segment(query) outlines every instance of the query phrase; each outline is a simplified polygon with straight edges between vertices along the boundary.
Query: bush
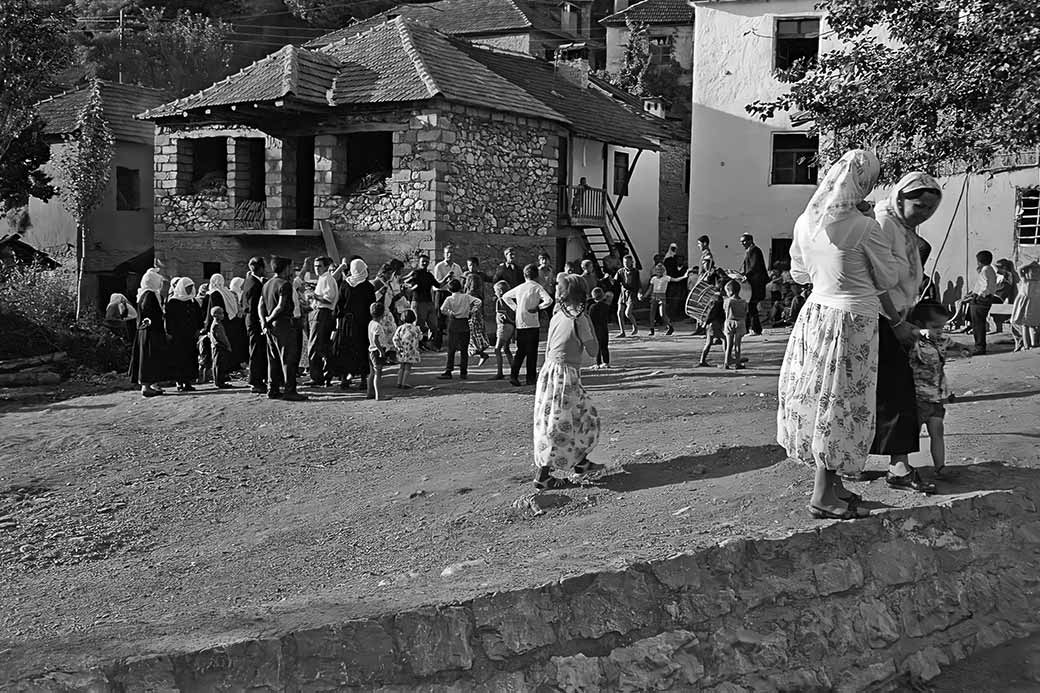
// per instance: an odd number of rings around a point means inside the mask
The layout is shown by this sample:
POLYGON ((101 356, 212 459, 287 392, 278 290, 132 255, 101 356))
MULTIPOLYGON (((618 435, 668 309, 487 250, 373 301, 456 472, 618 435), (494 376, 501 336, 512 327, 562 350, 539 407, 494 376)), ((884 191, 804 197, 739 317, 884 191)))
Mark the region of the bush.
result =
POLYGON ((68 367, 97 372, 127 369, 130 347, 114 335, 94 316, 76 322, 76 273, 65 266, 51 271, 37 267, 4 267, 0 273, 0 351, 0 359, 17 358, 64 351, 69 355, 68 367))

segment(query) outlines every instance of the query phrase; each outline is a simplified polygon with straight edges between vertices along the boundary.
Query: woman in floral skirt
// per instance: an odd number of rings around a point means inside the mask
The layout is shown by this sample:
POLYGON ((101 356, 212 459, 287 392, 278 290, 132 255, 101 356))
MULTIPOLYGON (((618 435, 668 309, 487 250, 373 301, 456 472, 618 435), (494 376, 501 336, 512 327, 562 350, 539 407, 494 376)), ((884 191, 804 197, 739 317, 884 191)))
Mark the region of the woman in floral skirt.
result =
POLYGON ((813 291, 799 315, 788 344, 780 374, 777 440, 791 457, 815 469, 814 489, 810 507, 811 516, 821 519, 852 519, 866 515, 857 505, 859 497, 844 488, 837 474, 856 474, 864 467, 874 435, 877 375, 879 294, 897 283, 899 264, 878 223, 866 214, 865 196, 874 188, 881 170, 877 156, 864 150, 852 150, 833 165, 794 227, 791 255, 791 275, 797 284, 813 284, 813 291))
POLYGON ((557 279, 556 298, 561 307, 551 318, 546 344, 545 360, 537 381, 534 410, 534 460, 537 470, 533 483, 537 490, 563 487, 568 481, 552 476, 553 472, 582 475, 603 469, 603 465, 591 462, 587 457, 597 445, 600 431, 600 419, 581 382, 580 368, 591 362, 598 350, 598 343, 590 320, 586 312, 587 294, 584 279, 577 275, 561 274, 557 279))

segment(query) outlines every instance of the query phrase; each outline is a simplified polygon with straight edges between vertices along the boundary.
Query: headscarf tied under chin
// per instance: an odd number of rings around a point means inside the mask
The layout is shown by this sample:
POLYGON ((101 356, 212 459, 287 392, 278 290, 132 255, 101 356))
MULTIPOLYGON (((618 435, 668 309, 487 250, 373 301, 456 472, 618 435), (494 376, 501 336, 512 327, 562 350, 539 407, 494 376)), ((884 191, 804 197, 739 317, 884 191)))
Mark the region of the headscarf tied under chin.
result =
POLYGON ((350 272, 346 280, 351 287, 355 287, 368 279, 369 273, 367 265, 362 259, 354 259, 349 266, 350 272))
POLYGON ((183 277, 175 280, 172 287, 170 298, 171 300, 186 301, 194 300, 194 291, 195 285, 193 280, 188 277, 183 277))
POLYGON ((883 212, 900 222, 906 229, 914 228, 907 224, 902 207, 902 202, 905 195, 909 193, 921 190, 926 190, 938 195, 941 201, 942 193, 939 183, 933 177, 926 173, 918 171, 914 171, 904 175, 892 189, 887 199, 880 203, 875 210, 879 214, 883 212))
POLYGON ((168 299, 173 299, 176 288, 177 283, 181 280, 181 277, 173 277, 170 281, 170 286, 168 294, 168 299))
POLYGON ((233 277, 228 285, 231 292, 234 293, 239 302, 241 302, 242 292, 242 288, 244 285, 244 278, 240 277, 233 277))
POLYGON ((845 153, 827 172, 823 180, 810 200, 804 214, 812 229, 812 236, 831 225, 849 218, 863 214, 858 207, 875 186, 880 174, 880 163, 876 155, 866 150, 856 149, 845 153))
POLYGON ((238 301, 235 295, 227 288, 223 275, 217 273, 210 276, 209 287, 209 293, 220 293, 224 301, 224 306, 226 317, 229 320, 236 318, 238 314, 238 301))
POLYGON ((135 319, 139 316, 133 306, 125 295, 121 293, 113 293, 110 297, 110 301, 107 308, 110 309, 114 306, 122 305, 126 307, 127 313, 125 319, 135 319))
POLYGON ((136 302, 140 307, 142 299, 146 293, 151 292, 155 293, 157 299, 160 298, 159 293, 161 290, 164 282, 163 278, 155 268, 151 268, 142 276, 136 302))

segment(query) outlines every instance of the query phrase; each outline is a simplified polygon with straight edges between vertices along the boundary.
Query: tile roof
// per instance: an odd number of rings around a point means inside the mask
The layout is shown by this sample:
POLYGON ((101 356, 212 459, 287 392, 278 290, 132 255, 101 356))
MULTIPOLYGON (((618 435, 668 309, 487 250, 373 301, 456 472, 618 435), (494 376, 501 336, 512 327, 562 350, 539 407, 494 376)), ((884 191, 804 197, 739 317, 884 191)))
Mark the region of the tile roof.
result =
POLYGON ((642 148, 656 148, 647 138, 656 136, 656 129, 643 118, 597 90, 580 88, 557 73, 553 65, 524 54, 495 51, 442 33, 419 21, 398 17, 314 51, 289 46, 202 91, 140 115, 148 119, 164 118, 211 106, 275 100, 291 96, 329 107, 379 103, 405 103, 437 99, 561 122, 579 134, 608 142, 642 148), (286 76, 295 64, 297 75, 305 62, 315 73, 314 83, 309 88, 313 97, 328 90, 322 99, 304 98, 304 92, 286 76))
POLYGON ((323 46, 354 35, 370 26, 373 21, 379 22, 399 16, 421 21, 444 33, 462 36, 515 32, 524 32, 535 30, 570 36, 561 30, 560 22, 532 0, 440 0, 432 3, 399 5, 368 20, 337 30, 313 40, 306 46, 313 47, 323 46))
MULTIPOLYGON (((144 109, 158 105, 164 101, 161 91, 145 87, 98 80, 97 85, 100 92, 104 117, 117 140, 152 143, 154 135, 153 125, 134 119, 135 114, 144 109)), ((90 99, 92 84, 86 84, 43 100, 37 104, 39 115, 45 121, 44 134, 55 136, 74 133, 78 128, 80 118, 90 99)))
POLYGON ((631 5, 624 10, 608 16, 600 22, 605 25, 625 25, 627 19, 637 23, 654 24, 681 25, 694 23, 695 11, 686 0, 642 0, 631 5))
POLYGON ((339 60, 327 54, 287 44, 281 49, 250 65, 201 91, 144 112, 139 117, 146 119, 172 116, 195 109, 252 102, 267 102, 290 97, 306 103, 328 105, 328 93, 342 66, 339 60))

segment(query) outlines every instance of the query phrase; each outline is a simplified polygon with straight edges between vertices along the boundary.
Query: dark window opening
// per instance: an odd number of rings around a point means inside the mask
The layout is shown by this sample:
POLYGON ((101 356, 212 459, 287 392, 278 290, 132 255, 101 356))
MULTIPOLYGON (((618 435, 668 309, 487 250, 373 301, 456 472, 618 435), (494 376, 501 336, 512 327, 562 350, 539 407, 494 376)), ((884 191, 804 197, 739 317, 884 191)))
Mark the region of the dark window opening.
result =
POLYGON ((262 202, 266 200, 265 178, 266 174, 266 153, 264 140, 258 139, 248 139, 248 200, 256 202, 262 202))
POLYGON ((613 163, 614 172, 613 181, 613 194, 623 196, 629 194, 629 154, 625 152, 615 152, 613 163))
POLYGON ((819 48, 820 20, 816 18, 796 18, 794 19, 778 19, 776 23, 775 58, 775 65, 777 69, 783 70, 788 69, 799 60, 804 58, 811 62, 818 58, 819 48))
POLYGON ((771 183, 775 185, 789 184, 816 185, 818 177, 818 166, 817 157, 819 145, 818 137, 799 134, 777 134, 773 136, 772 149, 772 166, 771 183))
POLYGON ((346 136, 347 158, 347 171, 345 191, 348 195, 363 191, 382 190, 385 186, 385 181, 392 173, 392 155, 393 149, 392 132, 377 132, 351 133, 346 136))
POLYGON ((562 32, 578 35, 579 27, 579 12, 577 8, 569 3, 564 2, 560 10, 560 24, 562 32))
POLYGON ((140 209, 140 170, 132 169, 116 166, 116 209, 120 211, 135 211, 140 209))
POLYGON ((1018 203, 1015 223, 1017 245, 1035 246, 1040 245, 1040 189, 1034 188, 1025 189, 1021 188, 1018 191, 1018 203))
POLYGON ((221 271, 221 262, 202 262, 202 274, 204 281, 208 281, 211 276, 215 274, 219 274, 221 271))
POLYGON ((227 182, 227 140, 223 138, 201 138, 191 140, 192 164, 191 185, 194 192, 205 192, 217 194, 226 194, 227 182))
POLYGON ((775 268, 778 263, 787 266, 790 264, 790 248, 792 244, 792 239, 788 238, 772 238, 770 243, 769 264, 769 268, 775 268))
POLYGON ((660 37, 650 37, 649 41, 650 59, 651 65, 658 66, 666 65, 672 62, 673 58, 673 39, 670 35, 660 37))
POLYGON ((315 164, 314 160, 315 148, 315 139, 312 135, 297 138, 296 157, 296 216, 295 227, 303 229, 312 228, 314 224, 314 194, 315 164))

